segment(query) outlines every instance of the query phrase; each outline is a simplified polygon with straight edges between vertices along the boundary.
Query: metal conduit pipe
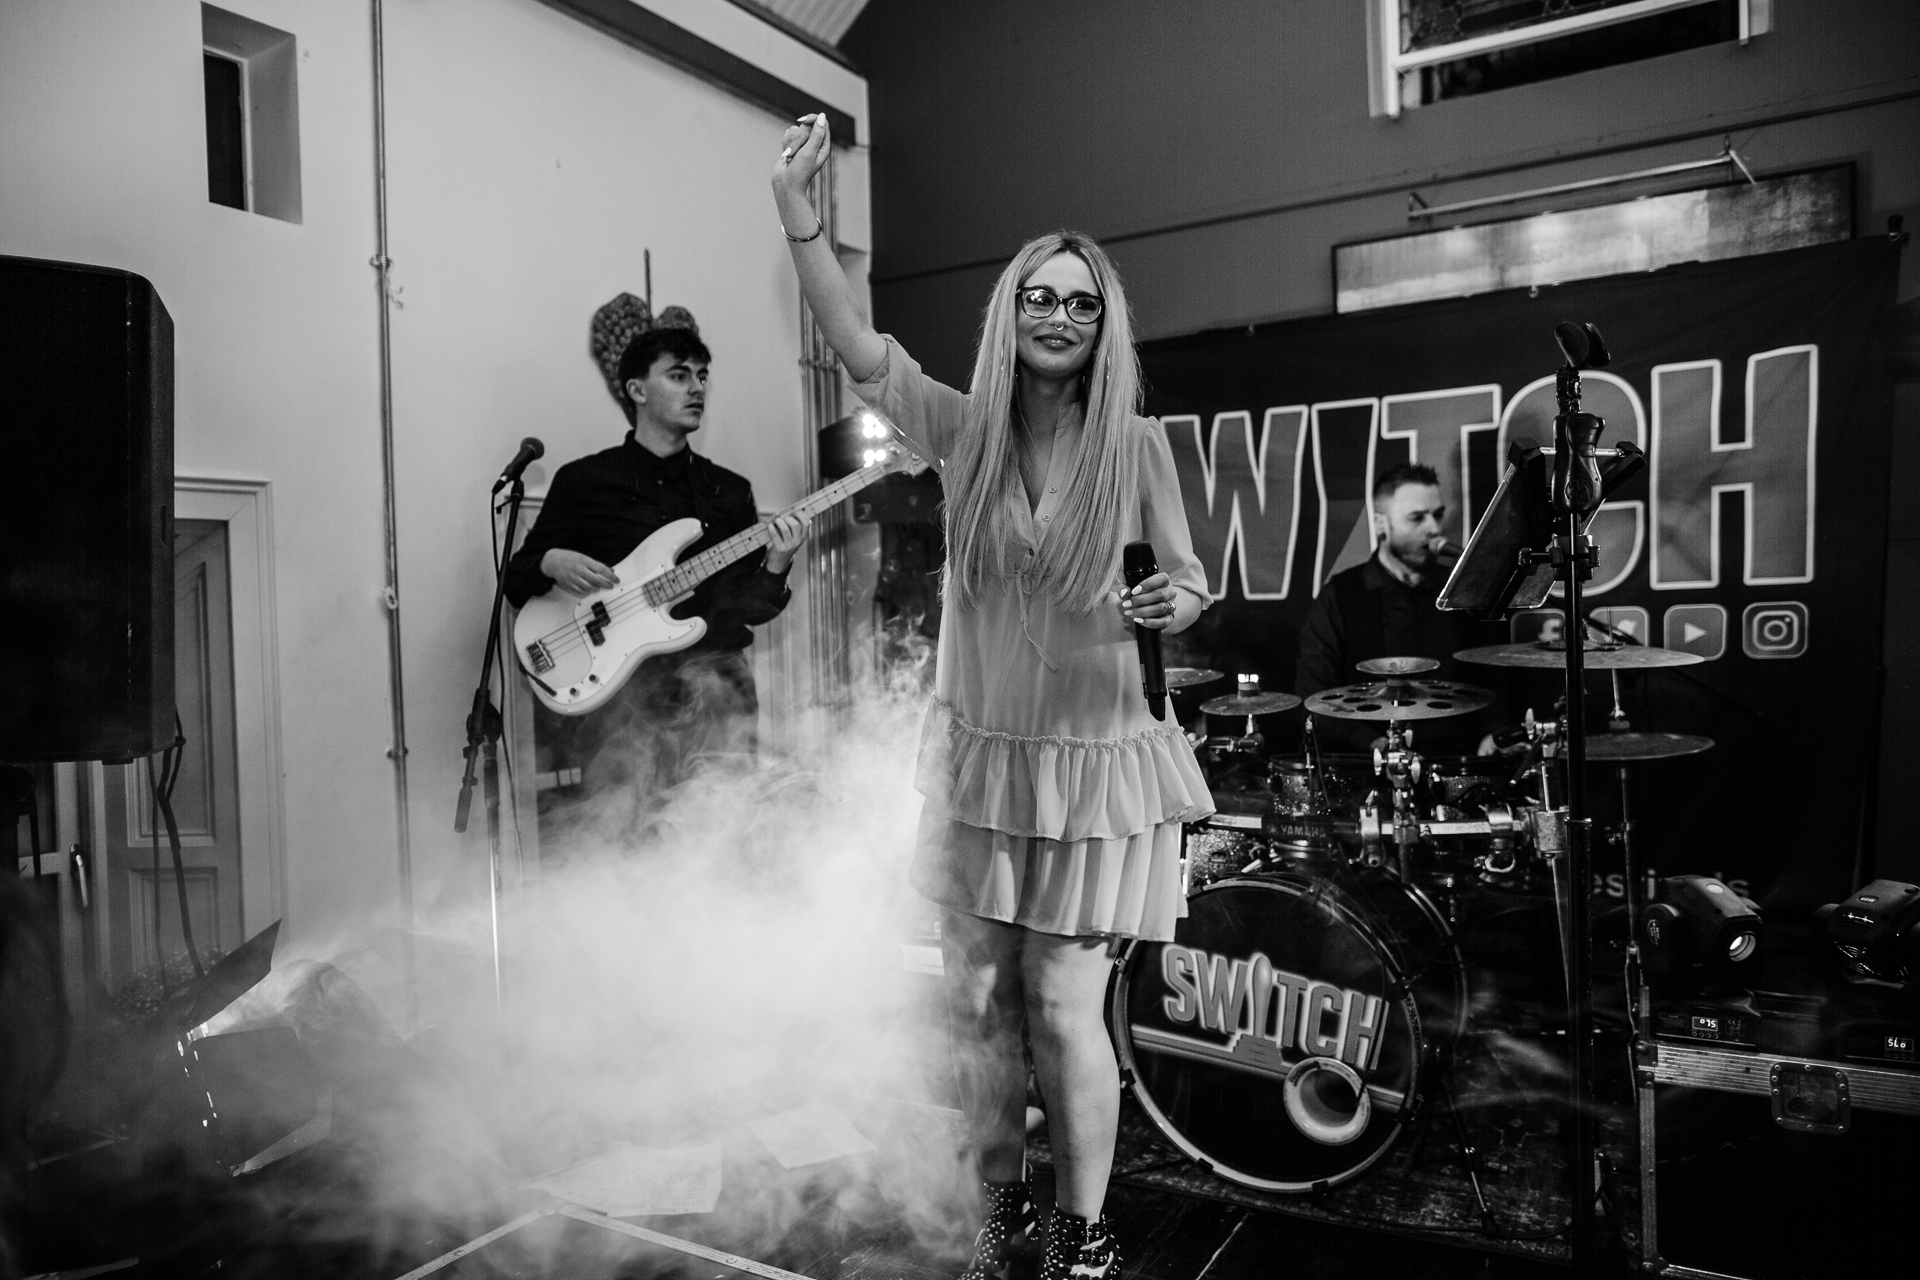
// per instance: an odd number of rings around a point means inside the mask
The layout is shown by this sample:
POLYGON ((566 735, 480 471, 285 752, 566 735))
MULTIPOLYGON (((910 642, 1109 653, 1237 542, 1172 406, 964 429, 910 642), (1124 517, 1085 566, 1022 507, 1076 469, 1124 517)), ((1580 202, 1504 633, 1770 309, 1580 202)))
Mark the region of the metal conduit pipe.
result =
MULTIPOLYGON (((812 660, 812 692, 815 704, 838 714, 849 706, 851 682, 846 603, 846 561, 847 517, 843 503, 816 517, 807 546, 809 641, 812 660)), ((800 306, 803 393, 803 474, 807 493, 822 485, 819 463, 819 433, 842 417, 840 360, 826 341, 803 297, 800 306)), ((828 244, 838 252, 836 164, 831 151, 814 184, 814 205, 828 244)))
POLYGON ((392 741, 388 753, 394 764, 397 812, 398 868, 409 1004, 414 990, 412 930, 414 919, 414 889, 411 863, 409 807, 397 539, 397 507, 392 382, 391 289, 388 226, 384 103, 384 25, 382 0, 371 0, 372 48, 372 88, 375 182, 376 252, 370 263, 375 271, 379 296, 378 317, 379 392, 382 454, 386 584, 384 592, 388 635, 392 741))

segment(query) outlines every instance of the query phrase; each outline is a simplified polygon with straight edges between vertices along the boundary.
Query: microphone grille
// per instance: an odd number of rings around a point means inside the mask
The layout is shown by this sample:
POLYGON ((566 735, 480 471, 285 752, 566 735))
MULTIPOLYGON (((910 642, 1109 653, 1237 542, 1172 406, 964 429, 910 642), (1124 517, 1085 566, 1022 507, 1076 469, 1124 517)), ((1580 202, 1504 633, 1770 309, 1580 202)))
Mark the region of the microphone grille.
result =
POLYGON ((1152 545, 1146 540, 1127 543, 1123 550, 1123 574, 1128 584, 1133 585, 1157 572, 1157 563, 1152 545))

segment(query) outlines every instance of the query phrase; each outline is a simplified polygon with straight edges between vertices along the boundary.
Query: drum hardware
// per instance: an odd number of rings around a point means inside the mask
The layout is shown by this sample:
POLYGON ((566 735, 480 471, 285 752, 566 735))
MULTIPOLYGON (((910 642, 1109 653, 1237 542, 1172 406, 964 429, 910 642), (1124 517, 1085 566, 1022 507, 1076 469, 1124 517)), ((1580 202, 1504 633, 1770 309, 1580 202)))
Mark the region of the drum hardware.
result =
MULTIPOLYGON (((1616 642, 1589 642, 1578 649, 1585 668, 1600 670, 1647 670, 1695 665, 1706 661, 1701 655, 1650 646, 1624 646, 1616 642)), ((1559 669, 1565 664, 1570 647, 1561 641, 1540 641, 1535 643, 1481 646, 1458 651, 1453 656, 1456 660, 1483 665, 1537 669, 1559 669)))
POLYGON ((1465 967, 1452 929, 1426 894, 1376 871, 1313 877, 1290 872, 1223 879, 1194 893, 1173 943, 1132 942, 1120 958, 1109 1007, 1122 1078, 1153 1123, 1177 1148, 1224 1179, 1271 1191, 1312 1192, 1350 1180, 1374 1165, 1420 1112, 1441 1050, 1464 1032, 1468 1003, 1465 967))
POLYGON ((1282 712, 1299 706, 1301 699, 1294 695, 1278 692, 1261 694, 1258 674, 1243 673, 1238 676, 1236 693, 1209 699, 1201 704, 1200 709, 1205 716, 1244 717, 1244 729, 1239 735, 1209 734, 1197 749, 1216 771, 1231 765, 1236 758, 1264 758, 1267 753, 1266 741, 1254 717, 1282 712))
POLYGON ((1613 704, 1608 716, 1607 729, 1611 732, 1625 732, 1632 728, 1624 710, 1621 688, 1621 680, 1619 668, 1608 671, 1613 697, 1613 704))
POLYGON ((1392 793, 1391 826, 1382 821, 1376 796, 1370 796, 1360 815, 1364 861, 1371 867, 1385 859, 1384 843, 1395 845, 1395 863, 1403 883, 1413 884, 1412 848, 1420 839, 1416 794, 1425 768, 1422 758, 1412 747, 1408 721, 1451 717, 1482 709, 1493 701, 1493 693, 1477 686, 1414 678, 1439 666, 1434 660, 1418 658, 1383 658, 1358 664, 1363 673, 1383 675, 1381 680, 1325 690, 1306 699, 1308 712, 1339 719, 1388 721, 1386 743, 1374 751, 1375 775, 1385 779, 1392 793))
POLYGON ((1422 674, 1438 670, 1441 664, 1436 659, 1420 657, 1383 657, 1361 661, 1355 664, 1356 670, 1364 674, 1392 677, 1402 677, 1422 674))
POLYGON ((1512 814, 1506 807, 1497 805, 1488 807, 1486 820, 1479 821, 1465 820, 1431 821, 1416 824, 1420 838, 1427 839, 1473 836, 1485 836, 1495 840, 1511 841, 1516 829, 1512 814))
POLYGON ((1327 787, 1324 760, 1318 743, 1317 731, 1310 715, 1305 720, 1302 733, 1303 747, 1309 772, 1318 802, 1330 813, 1332 807, 1332 801, 1327 787))
POLYGON ((1226 695, 1207 700, 1201 704, 1201 710, 1209 715, 1230 716, 1246 716, 1250 721, 1254 716, 1280 713, 1301 705, 1302 700, 1299 696, 1286 693, 1265 693, 1226 695))
POLYGON ((1393 820, 1392 840, 1396 847, 1398 870, 1403 883, 1413 883, 1412 847, 1421 837, 1414 792, 1423 778, 1424 760, 1411 748, 1411 731, 1403 730, 1399 720, 1389 721, 1386 744, 1374 750, 1376 776, 1385 778, 1392 790, 1393 820))
MULTIPOLYGON (((1620 794, 1621 816, 1614 840, 1621 852, 1625 898, 1629 920, 1639 920, 1640 913, 1636 895, 1640 889, 1633 798, 1632 764, 1678 758, 1710 750, 1715 744, 1713 738, 1697 735, 1633 731, 1620 705, 1617 671, 1615 675, 1615 705, 1607 734, 1589 736, 1585 742, 1587 760, 1614 764, 1620 794)), ((1640 992, 1644 958, 1637 928, 1628 932, 1624 977, 1629 993, 1640 992)), ((1651 1035, 1651 1008, 1644 1000, 1633 998, 1632 1010, 1636 1031, 1643 1036, 1651 1035)))
POLYGON ((1382 824, 1378 802, 1378 791, 1369 794, 1361 809, 1358 823, 1362 848, 1362 863, 1369 868, 1379 868, 1385 866, 1387 861, 1385 846, 1392 839, 1391 824, 1382 824))
POLYGON ((1595 1274, 1594 1196, 1589 1177, 1596 1153, 1593 1125, 1593 1009, 1589 987, 1588 883, 1591 828, 1586 796, 1585 670, 1692 665, 1699 656, 1637 647, 1586 650, 1582 592, 1600 558, 1587 525, 1604 500, 1646 465, 1645 453, 1628 441, 1604 450, 1597 445, 1606 421, 1582 409, 1581 371, 1609 365, 1611 356, 1594 325, 1563 322, 1554 331, 1564 362, 1555 372, 1556 413, 1551 456, 1532 442, 1513 441, 1507 473, 1436 602, 1442 609, 1465 609, 1486 620, 1543 603, 1555 578, 1564 588, 1566 616, 1575 622, 1570 642, 1557 651, 1540 645, 1462 651, 1458 658, 1498 665, 1563 667, 1566 693, 1567 852, 1565 877, 1575 890, 1568 898, 1570 1050, 1567 1163, 1572 1214, 1568 1239, 1576 1276, 1595 1274))
POLYGON ((1631 731, 1616 731, 1603 734, 1590 735, 1585 741, 1588 762, 1614 764, 1623 767, 1629 764, 1676 758, 1705 752, 1716 745, 1714 739, 1701 735, 1659 732, 1631 731))
POLYGON ((1337 719, 1402 721, 1453 717, 1481 710, 1495 701, 1492 692, 1476 686, 1451 681, 1425 680, 1394 676, 1382 680, 1332 688, 1313 695, 1305 701, 1308 712, 1337 719))

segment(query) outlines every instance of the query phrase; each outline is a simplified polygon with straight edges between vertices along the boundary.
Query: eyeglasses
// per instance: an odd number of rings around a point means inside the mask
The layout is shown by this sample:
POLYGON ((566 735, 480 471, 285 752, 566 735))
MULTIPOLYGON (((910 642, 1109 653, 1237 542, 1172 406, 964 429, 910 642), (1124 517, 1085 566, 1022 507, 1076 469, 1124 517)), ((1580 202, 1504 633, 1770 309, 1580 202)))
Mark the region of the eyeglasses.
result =
POLYGON ((1067 316, 1076 323, 1085 325, 1097 322, 1103 314, 1104 302, 1098 295, 1083 293, 1070 294, 1063 299, 1046 285, 1020 289, 1019 294, 1020 307, 1028 317, 1043 320, 1049 318, 1064 304, 1067 316))

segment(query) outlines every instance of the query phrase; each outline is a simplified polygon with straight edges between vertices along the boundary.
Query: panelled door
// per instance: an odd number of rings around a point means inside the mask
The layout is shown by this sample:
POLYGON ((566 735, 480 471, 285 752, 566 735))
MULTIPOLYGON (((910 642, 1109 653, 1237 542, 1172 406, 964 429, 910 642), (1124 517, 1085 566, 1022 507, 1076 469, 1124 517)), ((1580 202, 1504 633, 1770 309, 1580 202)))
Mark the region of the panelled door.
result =
MULTIPOLYGON (((175 629, 176 699, 185 744, 171 801, 181 838, 187 914, 202 961, 241 943, 241 870, 228 533, 223 522, 179 520, 175 536, 175 629)), ((154 810, 145 761, 105 770, 100 843, 109 891, 103 895, 108 921, 108 968, 115 983, 167 956, 183 955, 180 896, 164 824, 154 810)))

